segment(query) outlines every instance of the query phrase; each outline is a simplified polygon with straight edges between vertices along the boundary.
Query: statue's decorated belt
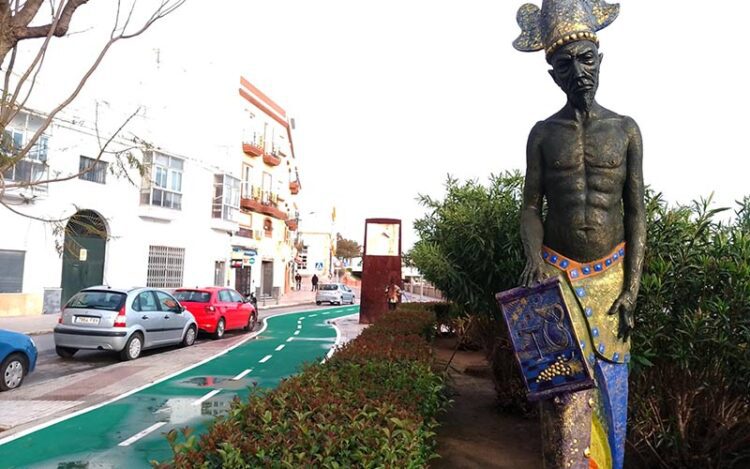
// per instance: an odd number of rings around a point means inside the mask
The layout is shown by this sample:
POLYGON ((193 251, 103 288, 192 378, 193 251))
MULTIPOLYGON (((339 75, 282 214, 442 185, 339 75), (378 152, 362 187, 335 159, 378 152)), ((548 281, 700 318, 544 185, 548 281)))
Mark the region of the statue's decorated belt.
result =
POLYGON ((568 277, 571 282, 595 276, 608 270, 618 263, 623 261, 625 254, 625 241, 615 247, 613 251, 608 255, 596 261, 586 263, 582 263, 571 259, 543 245, 542 256, 545 262, 556 267, 561 270, 565 271, 568 277))

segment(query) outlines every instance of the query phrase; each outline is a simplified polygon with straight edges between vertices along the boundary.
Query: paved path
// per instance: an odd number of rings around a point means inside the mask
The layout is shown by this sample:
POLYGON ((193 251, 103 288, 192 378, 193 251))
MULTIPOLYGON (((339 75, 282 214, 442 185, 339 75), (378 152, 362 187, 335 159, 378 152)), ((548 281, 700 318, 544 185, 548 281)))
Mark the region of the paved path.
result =
POLYGON ((188 425, 202 432, 214 416, 225 412, 235 396, 246 397, 250 386, 274 388, 281 379, 295 373, 302 363, 320 359, 330 351, 337 338, 337 332, 326 321, 358 313, 358 306, 319 309, 275 316, 266 319, 266 328, 260 331, 256 340, 241 340, 233 348, 183 371, 146 387, 132 391, 108 403, 73 414, 58 422, 50 422, 43 428, 27 430, 0 441, 0 465, 9 468, 86 467, 109 468, 148 468, 150 460, 166 460, 172 455, 164 436, 167 431, 188 425))

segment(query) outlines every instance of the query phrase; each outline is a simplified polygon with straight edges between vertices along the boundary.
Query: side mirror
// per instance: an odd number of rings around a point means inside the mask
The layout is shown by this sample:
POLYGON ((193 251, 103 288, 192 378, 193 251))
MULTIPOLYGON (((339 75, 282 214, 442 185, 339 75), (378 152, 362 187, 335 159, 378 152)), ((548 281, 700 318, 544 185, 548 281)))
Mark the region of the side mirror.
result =
POLYGON ((186 311, 186 307, 182 305, 181 304, 176 312, 178 313, 178 314, 186 311))

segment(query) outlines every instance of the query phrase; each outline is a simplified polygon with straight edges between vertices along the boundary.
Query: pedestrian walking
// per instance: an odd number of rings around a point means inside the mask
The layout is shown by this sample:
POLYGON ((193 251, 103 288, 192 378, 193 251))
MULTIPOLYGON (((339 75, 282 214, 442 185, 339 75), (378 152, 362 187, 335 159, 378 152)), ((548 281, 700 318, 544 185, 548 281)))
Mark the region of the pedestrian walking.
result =
POLYGON ((296 290, 300 292, 301 288, 302 277, 298 272, 295 276, 296 290))
POLYGON ((316 274, 314 274, 311 280, 312 286, 312 291, 317 291, 318 289, 318 278, 316 274))
POLYGON ((402 290, 392 277, 389 286, 385 289, 387 303, 389 311, 395 310, 401 301, 402 290))

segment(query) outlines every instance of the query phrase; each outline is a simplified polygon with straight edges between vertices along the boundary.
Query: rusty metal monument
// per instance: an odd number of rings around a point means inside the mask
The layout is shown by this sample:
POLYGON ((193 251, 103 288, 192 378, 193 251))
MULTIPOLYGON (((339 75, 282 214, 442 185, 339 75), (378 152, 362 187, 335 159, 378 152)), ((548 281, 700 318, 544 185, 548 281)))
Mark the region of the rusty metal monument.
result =
POLYGON ((646 229, 642 164, 642 137, 635 121, 602 107, 595 99, 602 60, 597 33, 617 19, 620 6, 600 0, 543 0, 541 7, 525 3, 517 14, 522 33, 513 46, 522 52, 545 51, 552 78, 568 97, 563 109, 534 126, 528 139, 526 176, 520 227, 527 263, 521 279, 523 290, 536 293, 534 297, 516 291, 517 312, 509 314, 508 303, 503 308, 519 347, 534 351, 536 362, 522 365, 526 382, 545 385, 564 384, 578 371, 581 385, 547 397, 540 393, 545 468, 619 468, 623 467, 627 412, 629 339, 634 323, 633 313, 638 293, 646 242, 646 229), (513 330, 514 322, 533 325, 532 329, 513 330), (532 314, 523 320, 524 308, 532 314), (566 355, 571 345, 576 349, 566 355))

